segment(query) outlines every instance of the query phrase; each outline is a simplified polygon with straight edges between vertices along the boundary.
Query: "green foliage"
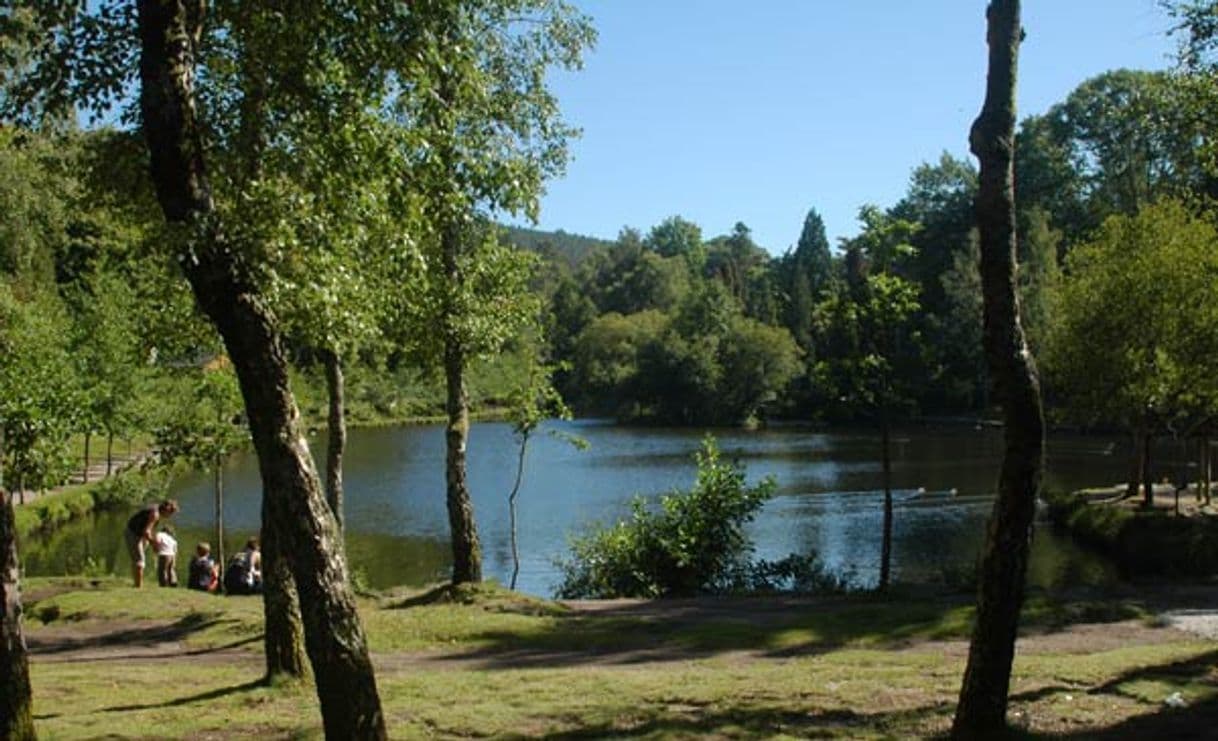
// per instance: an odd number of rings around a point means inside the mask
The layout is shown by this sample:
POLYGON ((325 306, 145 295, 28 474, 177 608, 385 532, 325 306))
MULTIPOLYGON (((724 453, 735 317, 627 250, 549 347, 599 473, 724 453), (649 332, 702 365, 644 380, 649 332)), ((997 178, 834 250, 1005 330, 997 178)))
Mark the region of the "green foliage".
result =
POLYGON ((1080 541, 1114 558, 1125 573, 1141 576, 1206 577, 1218 569, 1218 526, 1211 517, 1176 517, 1166 510, 1137 511, 1125 502, 1089 502, 1083 494, 1054 493, 1048 497, 1050 518, 1080 541))
POLYGON ((0 274, 19 275, 32 280, 48 281, 54 277, 54 256, 66 233, 69 221, 69 205, 79 185, 66 171, 70 166, 68 158, 49 138, 11 127, 0 127, 0 274))
POLYGON ((551 232, 516 226, 505 226, 502 241, 518 248, 530 250, 539 254, 548 261, 571 268, 577 267, 586 259, 596 252, 607 248, 613 243, 603 239, 565 232, 561 229, 551 232))
POLYGON ((865 268, 849 286, 830 295, 821 307, 820 315, 838 336, 837 351, 818 361, 813 372, 823 392, 856 408, 886 415, 889 409, 912 402, 914 391, 908 382, 921 358, 921 337, 917 320, 921 308, 919 285, 896 274, 902 261, 916 255, 916 250, 908 241, 917 231, 916 224, 884 214, 874 207, 866 206, 860 212, 864 232, 848 244, 848 250, 858 255, 865 268))
POLYGON ((1212 330, 1218 320, 1218 298, 1212 289, 1218 280, 1218 233, 1212 223, 1198 217, 1178 202, 1165 201, 1130 216, 1110 216, 1091 242, 1076 247, 1066 261, 1066 273, 1058 299, 1059 319, 1047 338, 1046 367, 1057 389, 1065 396, 1070 412, 1082 420, 1134 425, 1149 416, 1152 421, 1165 421, 1183 414, 1213 414, 1218 408, 1218 385, 1212 372, 1213 357, 1218 357, 1218 338, 1212 330))
POLYGON ((573 541, 571 560, 560 563, 564 577, 557 594, 564 598, 665 597, 756 590, 772 590, 779 587, 798 588, 827 583, 811 558, 794 557, 775 563, 749 563, 752 546, 743 530, 774 492, 775 482, 769 478, 755 486, 746 485, 744 468, 722 461, 714 440, 708 437, 697 457, 698 473, 696 485, 688 492, 675 492, 661 497, 653 508, 640 497, 633 502, 631 518, 608 528, 594 529, 573 541))
POLYGON ((240 446, 248 441, 248 433, 243 424, 241 400, 235 376, 227 366, 222 356, 213 366, 191 372, 190 388, 177 402, 169 419, 154 432, 155 442, 161 462, 168 464, 180 462, 199 468, 210 469, 217 466, 240 446))
POLYGON ((27 291, 0 278, 0 356, 5 360, 0 365, 0 425, 4 434, 0 457, 5 481, 31 488, 44 488, 61 482, 69 466, 67 442, 77 413, 80 391, 65 344, 69 321, 56 295, 40 290, 27 291))
POLYGON ((645 241, 646 246, 663 257, 680 257, 684 259, 691 270, 700 271, 705 261, 705 254, 701 229, 698 225, 675 215, 664 220, 649 231, 645 241))

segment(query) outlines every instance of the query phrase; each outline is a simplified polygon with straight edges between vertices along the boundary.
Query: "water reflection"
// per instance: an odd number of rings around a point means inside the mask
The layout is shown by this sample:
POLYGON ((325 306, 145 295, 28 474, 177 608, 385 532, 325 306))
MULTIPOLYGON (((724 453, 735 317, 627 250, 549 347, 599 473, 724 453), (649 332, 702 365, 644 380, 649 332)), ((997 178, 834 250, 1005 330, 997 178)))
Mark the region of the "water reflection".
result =
MULTIPOLYGON (((751 482, 773 474, 779 491, 749 529, 761 557, 776 559, 793 552, 817 551, 830 570, 852 575, 856 585, 874 584, 879 566, 881 510, 879 444, 875 436, 857 432, 831 434, 795 429, 759 431, 715 430, 724 457, 747 464, 751 482)), ((583 421, 549 426, 587 438, 591 449, 582 452, 548 434, 534 436, 519 501, 520 588, 536 594, 551 594, 559 576, 553 560, 565 555, 569 536, 594 521, 610 522, 627 513, 631 497, 687 487, 695 480, 692 456, 703 439, 704 430, 635 428, 583 421)), ((369 585, 421 584, 444 577, 450 566, 443 474, 444 434, 438 425, 352 430, 346 462, 347 542, 351 565, 369 585)), ((982 539, 1001 450, 1000 430, 906 430, 895 437, 893 477, 897 500, 894 534, 893 576, 896 581, 958 582, 971 573, 982 539)), ((508 424, 474 424, 469 445, 469 479, 484 549, 486 576, 506 582, 511 572, 506 496, 514 475, 517 450, 508 424)), ((29 574, 57 574, 90 569, 125 574, 128 568, 120 537, 128 512, 101 514, 25 544, 24 560, 29 574)), ((1119 442, 1065 436, 1051 441, 1048 485, 1059 489, 1119 480, 1124 461, 1119 442)), ((1046 587, 1115 579, 1110 566, 1044 529, 1037 537, 1028 578, 1046 587)), ((226 517, 229 553, 259 528, 260 489, 255 458, 249 453, 235 456, 226 464, 226 517)), ((184 507, 176 518, 182 569, 196 541, 212 539, 211 477, 197 473, 175 483, 173 493, 184 507)), ((321 452, 325 439, 314 440, 315 453, 321 452)))

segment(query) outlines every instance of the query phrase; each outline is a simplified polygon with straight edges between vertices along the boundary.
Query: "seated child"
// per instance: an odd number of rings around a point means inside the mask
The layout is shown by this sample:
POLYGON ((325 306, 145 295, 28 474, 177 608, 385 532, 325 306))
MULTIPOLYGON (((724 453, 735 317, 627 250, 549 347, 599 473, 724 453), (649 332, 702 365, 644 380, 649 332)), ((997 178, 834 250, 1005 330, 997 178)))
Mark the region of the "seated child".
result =
POLYGON ((261 555, 257 537, 248 539, 246 548, 231 558, 225 572, 224 581, 225 590, 229 595, 260 594, 262 590, 261 555))
POLYGON ((210 554, 210 545, 206 542, 201 542, 197 545, 196 554, 190 564, 188 588, 208 592, 215 592, 219 585, 219 567, 210 554))
POLYGON ((164 526, 156 534, 154 540, 154 547, 157 557, 157 566, 158 584, 163 587, 177 587, 176 566, 177 543, 169 526, 164 526))

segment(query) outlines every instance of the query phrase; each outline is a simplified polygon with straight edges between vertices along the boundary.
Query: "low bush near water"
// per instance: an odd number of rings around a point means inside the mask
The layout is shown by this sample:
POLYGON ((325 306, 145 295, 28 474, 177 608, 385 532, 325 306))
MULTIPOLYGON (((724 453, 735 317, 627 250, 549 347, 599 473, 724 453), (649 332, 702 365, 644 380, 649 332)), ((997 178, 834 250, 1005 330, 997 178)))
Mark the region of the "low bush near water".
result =
POLYGON ((95 510, 105 510, 157 500, 165 497, 166 483, 162 474, 140 471, 129 471, 92 483, 45 495, 15 509, 15 521, 17 532, 24 537, 36 531, 49 531, 95 510))
POLYGON ((792 555, 775 562, 750 560, 753 547, 742 530, 773 494, 776 482, 770 477, 751 487, 745 484, 745 470, 740 466, 723 462, 713 439, 708 438, 696 458, 699 470, 695 486, 689 492, 675 492, 662 496, 654 509, 641 496, 633 501, 631 518, 606 528, 595 528, 573 541, 571 560, 558 563, 564 577, 557 594, 564 598, 666 597, 749 592, 792 591, 842 591, 843 582, 825 573, 814 554, 792 555))

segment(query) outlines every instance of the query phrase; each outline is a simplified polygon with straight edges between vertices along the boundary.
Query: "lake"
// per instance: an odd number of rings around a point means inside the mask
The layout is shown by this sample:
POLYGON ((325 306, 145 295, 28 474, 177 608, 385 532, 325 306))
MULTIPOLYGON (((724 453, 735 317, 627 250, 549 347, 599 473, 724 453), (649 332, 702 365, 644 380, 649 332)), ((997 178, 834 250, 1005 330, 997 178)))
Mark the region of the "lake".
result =
MULTIPOLYGON (((759 431, 713 430, 725 458, 745 464, 751 482, 773 474, 778 492, 748 529, 759 557, 774 558, 815 549, 828 569, 847 576, 857 586, 873 585, 878 577, 882 513, 879 436, 864 431, 828 432, 797 428, 778 428, 759 431)), ((704 430, 626 427, 598 421, 552 422, 531 440, 519 504, 520 590, 550 596, 561 576, 553 561, 566 555, 568 538, 593 522, 610 523, 628 513, 632 496, 689 487, 696 477, 692 454, 700 448, 704 430), (591 444, 582 451, 544 430, 579 435, 591 444)), ((347 548, 352 569, 367 586, 418 585, 446 578, 450 565, 443 477, 444 428, 433 425, 351 430, 346 461, 347 548)), ((893 484, 896 494, 892 569, 895 582, 958 583, 971 571, 982 541, 1001 452, 1001 430, 962 428, 897 430, 893 445, 893 484)), ((479 423, 472 426, 469 447, 469 477, 483 549, 485 576, 507 583, 512 569, 506 498, 514 478, 518 447, 507 423, 479 423)), ((121 532, 129 511, 99 514, 23 544, 23 558, 29 575, 89 572, 128 573, 121 532)), ((1047 485, 1058 490, 1121 481, 1127 466, 1124 442, 1092 437, 1056 436, 1050 438, 1047 485)), ((1028 581, 1045 589, 1118 580, 1113 566, 1045 526, 1038 527, 1028 581)), ((260 527, 260 487, 254 455, 236 454, 225 466, 227 546, 229 554, 260 527)), ((183 509, 175 518, 182 573, 197 540, 211 540, 213 508, 210 474, 182 476, 171 488, 183 509)), ((324 450, 324 436, 313 440, 315 456, 324 450)))

